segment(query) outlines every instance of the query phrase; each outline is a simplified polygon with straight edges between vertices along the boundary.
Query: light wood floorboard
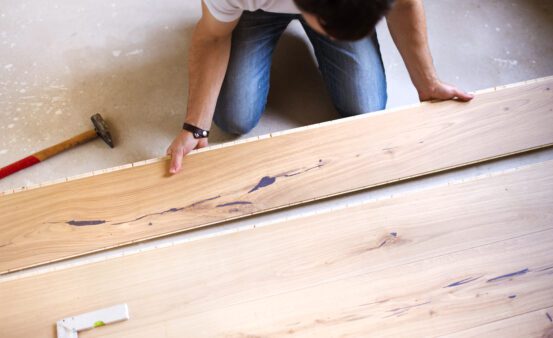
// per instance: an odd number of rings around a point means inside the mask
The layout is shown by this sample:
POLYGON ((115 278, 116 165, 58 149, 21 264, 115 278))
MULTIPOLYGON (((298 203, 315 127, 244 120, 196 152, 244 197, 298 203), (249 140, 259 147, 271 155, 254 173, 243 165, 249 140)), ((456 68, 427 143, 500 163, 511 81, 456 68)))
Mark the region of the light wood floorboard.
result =
MULTIPOLYGON (((365 337, 371 336, 386 337, 426 337, 451 333, 495 320, 549 306, 553 298, 553 275, 541 270, 552 266, 551 253, 553 249, 553 229, 542 232, 441 256, 426 260, 306 288, 228 306, 223 301, 209 311, 186 317, 168 319, 156 324, 157 331, 166 333, 168 337, 188 336, 205 337, 365 337), (459 281, 468 278, 477 279, 462 286, 449 288, 452 276, 462 277, 459 281), (503 276, 527 270, 528 272, 509 278, 503 276)), ((132 328, 127 331, 114 327, 102 332, 95 332, 95 337, 115 337, 125 334, 134 337, 144 337, 142 328, 132 328)))
POLYGON ((257 141, 194 154, 184 160, 184 173, 171 177, 166 176, 166 161, 136 167, 13 194, 0 196, 0 274, 186 230, 325 197, 379 185, 553 144, 553 77, 518 86, 479 94, 470 104, 448 101, 381 114, 368 115, 257 141))
POLYGON ((489 337, 514 338, 529 337, 549 338, 553 338, 553 306, 511 317, 459 332, 442 337, 452 338, 489 337))
POLYGON ((0 337, 52 337, 53 323, 58 319, 119 303, 128 303, 132 320, 89 332, 89 336, 135 337, 160 336, 244 336, 248 334, 273 337, 287 336, 289 330, 297 336, 319 336, 327 331, 332 336, 376 332, 383 335, 411 332, 424 336, 452 333, 551 305, 553 297, 553 208, 553 162, 545 162, 512 172, 362 205, 328 213, 96 263, 0 283, 0 300, 5 310, 0 315, 0 337), (512 278, 492 279, 525 270, 512 278))

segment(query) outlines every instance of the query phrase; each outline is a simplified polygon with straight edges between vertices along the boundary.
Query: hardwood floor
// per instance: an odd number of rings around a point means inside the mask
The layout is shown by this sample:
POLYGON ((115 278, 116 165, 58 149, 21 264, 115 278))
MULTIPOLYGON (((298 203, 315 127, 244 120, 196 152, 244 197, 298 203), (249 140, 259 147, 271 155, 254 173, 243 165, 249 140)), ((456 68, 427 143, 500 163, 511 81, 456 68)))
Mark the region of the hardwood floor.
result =
POLYGON ((4 310, 0 314, 0 337, 52 337, 55 320, 119 303, 128 303, 131 320, 84 332, 83 337, 325 337, 407 336, 411 337, 454 336, 542 337, 552 330, 553 283, 553 166, 553 160, 494 176, 427 190, 289 221, 109 260, 0 283, 0 299, 4 310))
POLYGON ((170 177, 166 175, 167 160, 31 190, 0 196, 0 274, 183 231, 292 205, 436 172, 553 144, 553 77, 478 94, 470 103, 446 102, 427 104, 397 111, 356 117, 244 144, 197 153, 187 157, 184 162, 185 174, 170 177))

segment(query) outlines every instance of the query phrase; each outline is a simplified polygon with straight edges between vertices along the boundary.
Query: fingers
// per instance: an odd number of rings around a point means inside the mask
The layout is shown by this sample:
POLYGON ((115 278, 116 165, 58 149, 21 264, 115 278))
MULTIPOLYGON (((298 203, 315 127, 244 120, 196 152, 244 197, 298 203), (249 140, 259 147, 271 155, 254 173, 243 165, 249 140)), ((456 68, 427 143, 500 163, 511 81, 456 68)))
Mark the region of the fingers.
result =
POLYGON ((419 90, 419 98, 421 101, 440 100, 455 100, 465 102, 472 100, 474 97, 474 95, 470 94, 451 85, 441 82, 431 90, 419 90))
POLYGON ((182 162, 184 155, 184 148, 177 148, 179 149, 173 151, 171 155, 171 162, 169 171, 171 174, 175 174, 179 172, 181 170, 182 162))
POLYGON ((456 97, 459 101, 466 102, 472 100, 474 97, 475 96, 459 89, 455 88, 454 89, 454 97, 456 97))
POLYGON ((192 149, 197 149, 202 148, 208 145, 207 139, 196 140, 189 134, 184 134, 177 137, 173 142, 166 152, 168 156, 171 156, 171 159, 169 167, 169 174, 175 174, 181 171, 183 161, 183 157, 187 155, 192 149))
POLYGON ((167 155, 171 156, 169 168, 169 174, 175 174, 182 170, 181 169, 183 160, 183 157, 196 147, 196 143, 193 138, 191 133, 182 131, 174 140, 167 150, 167 155))

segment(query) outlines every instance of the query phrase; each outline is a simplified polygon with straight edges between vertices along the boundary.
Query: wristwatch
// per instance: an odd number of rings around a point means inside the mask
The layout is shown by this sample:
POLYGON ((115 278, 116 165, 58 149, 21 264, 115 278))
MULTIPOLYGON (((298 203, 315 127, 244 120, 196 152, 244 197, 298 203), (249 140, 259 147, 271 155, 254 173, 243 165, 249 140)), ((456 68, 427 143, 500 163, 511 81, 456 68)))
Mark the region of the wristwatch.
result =
POLYGON ((208 130, 204 130, 193 125, 186 123, 184 123, 182 129, 191 132, 194 138, 197 139, 206 138, 209 136, 209 132, 208 130))

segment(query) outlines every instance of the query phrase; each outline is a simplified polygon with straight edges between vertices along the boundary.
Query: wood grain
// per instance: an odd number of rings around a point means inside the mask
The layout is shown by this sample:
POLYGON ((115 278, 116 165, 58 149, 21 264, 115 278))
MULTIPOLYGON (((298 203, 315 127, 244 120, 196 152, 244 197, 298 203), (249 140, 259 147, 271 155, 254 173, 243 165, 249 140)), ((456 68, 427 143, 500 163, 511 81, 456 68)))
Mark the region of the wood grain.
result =
POLYGON ((492 337, 513 338, 528 337, 553 338, 553 306, 547 308, 538 310, 501 320, 496 321, 480 326, 445 336, 449 338, 474 337, 492 337))
POLYGON ((199 227, 291 205, 423 175, 553 144, 553 77, 522 85, 480 94, 469 104, 450 101, 424 105, 394 112, 362 116, 244 144, 194 154, 185 158, 183 174, 170 177, 166 175, 167 161, 159 162, 18 193, 0 196, 0 274, 16 270, 199 227))
POLYGON ((5 311, 0 312, 0 337, 51 337, 54 320, 119 303, 128 303, 131 315, 131 321, 87 332, 88 337, 203 337, 362 336, 370 335, 427 336, 453 333, 551 306, 553 302, 553 174, 553 161, 496 176, 415 193, 323 214, 91 264, 0 283, 0 300, 5 311))
MULTIPOLYGON (((553 249, 553 229, 513 239, 373 273, 349 278, 228 306, 222 301, 211 310, 184 318, 171 318, 158 325, 158 329, 163 328, 173 337, 183 336, 208 337, 285 337, 289 336, 330 337, 365 337, 373 335, 381 337, 426 337, 447 334, 461 329, 553 305, 553 275, 539 270, 551 267, 551 253, 553 249), (469 279, 475 279, 463 287, 450 288, 446 286, 469 279), (511 278, 499 277, 517 274, 511 278), (456 281, 451 277, 461 277, 456 281)), ((130 328, 127 332, 120 327, 94 336, 115 337, 125 334, 135 337, 146 337, 140 329, 130 328)))

